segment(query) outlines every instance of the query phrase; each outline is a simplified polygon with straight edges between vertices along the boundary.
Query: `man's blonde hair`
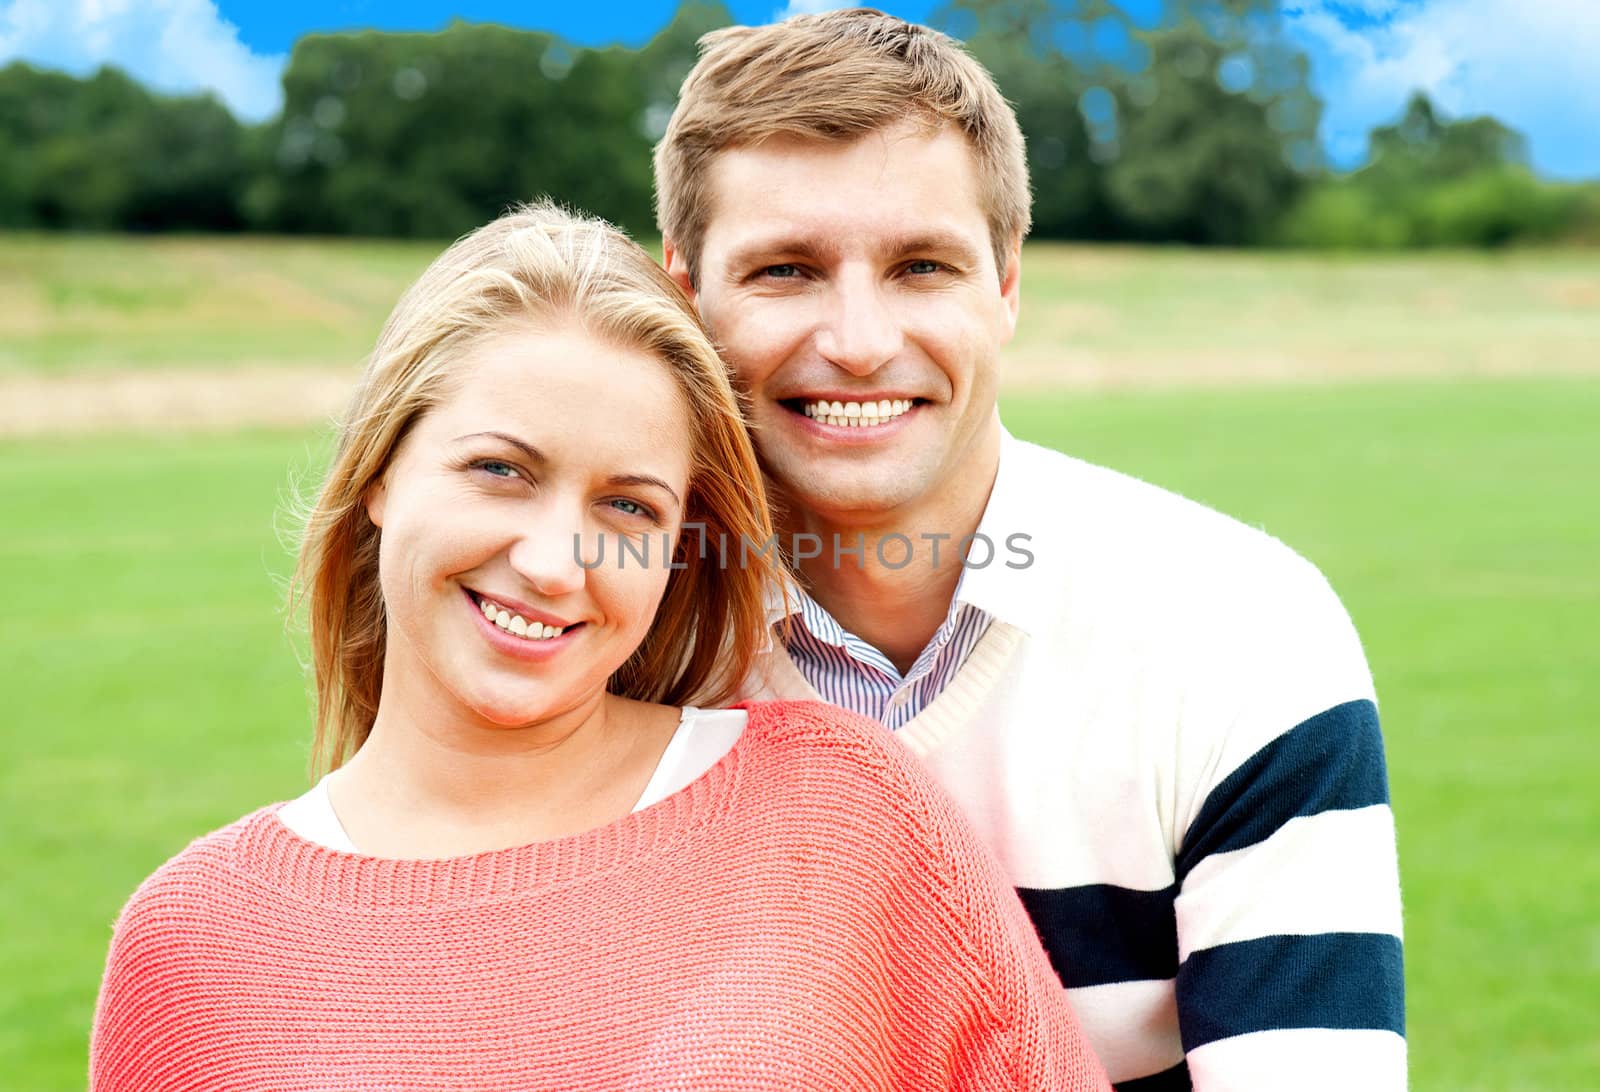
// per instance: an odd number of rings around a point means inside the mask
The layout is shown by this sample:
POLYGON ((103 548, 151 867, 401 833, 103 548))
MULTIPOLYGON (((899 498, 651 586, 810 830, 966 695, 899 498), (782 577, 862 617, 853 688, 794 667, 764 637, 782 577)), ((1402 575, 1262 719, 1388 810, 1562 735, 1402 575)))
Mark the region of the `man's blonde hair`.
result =
POLYGON ((656 210, 659 229, 683 257, 695 279, 706 229, 714 210, 708 180, 711 164, 718 152, 775 137, 847 141, 912 119, 934 127, 950 125, 966 137, 976 159, 980 204, 987 218, 999 274, 1004 277, 1010 248, 1027 234, 1031 219, 1029 186, 1023 138, 1013 112, 986 71, 956 41, 938 32, 868 8, 799 16, 769 26, 724 28, 700 38, 701 58, 685 79, 676 108, 655 153, 656 210))
MULTIPOLYGON (((335 456, 304 523, 293 601, 306 610, 317 702, 313 771, 338 766, 365 741, 376 716, 383 675, 387 628, 379 574, 380 531, 368 518, 365 499, 414 425, 455 390, 462 359, 484 339, 508 329, 570 324, 594 337, 656 356, 672 375, 685 398, 692 459, 683 521, 705 528, 679 535, 679 558, 711 539, 766 543, 772 534, 762 479, 740 404, 721 361, 686 296, 647 253, 611 226, 543 204, 510 212, 450 246, 400 299, 378 339, 343 423, 335 456)), ((771 556, 752 552, 737 567, 675 562, 649 634, 610 680, 611 691, 641 700, 716 705, 730 700, 768 636, 764 593, 779 576, 771 556)))

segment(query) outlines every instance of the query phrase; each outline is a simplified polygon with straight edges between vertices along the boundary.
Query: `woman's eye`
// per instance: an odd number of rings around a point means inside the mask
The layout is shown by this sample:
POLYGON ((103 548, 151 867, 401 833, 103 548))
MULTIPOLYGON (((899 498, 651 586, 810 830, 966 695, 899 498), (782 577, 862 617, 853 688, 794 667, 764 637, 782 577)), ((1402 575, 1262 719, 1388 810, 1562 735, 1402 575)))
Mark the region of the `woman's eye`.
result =
POLYGON ((480 469, 494 477, 510 479, 518 476, 516 470, 508 463, 496 460, 479 460, 473 464, 475 468, 480 469))
POLYGON ((646 508, 637 502, 624 498, 617 498, 610 502, 612 507, 628 515, 635 515, 649 517, 652 513, 646 508))

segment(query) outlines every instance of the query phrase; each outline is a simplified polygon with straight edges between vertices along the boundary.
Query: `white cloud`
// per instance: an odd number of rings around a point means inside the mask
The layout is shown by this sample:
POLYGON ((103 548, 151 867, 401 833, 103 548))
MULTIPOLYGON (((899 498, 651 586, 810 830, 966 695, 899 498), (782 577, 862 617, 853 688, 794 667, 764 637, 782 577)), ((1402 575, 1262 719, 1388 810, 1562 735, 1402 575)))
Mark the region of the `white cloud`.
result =
POLYGON ((1361 161, 1369 128, 1395 120, 1412 91, 1422 89, 1450 116, 1490 114, 1528 136, 1532 161, 1542 172, 1561 177, 1600 177, 1600 64, 1600 3, 1591 0, 1305 0, 1286 0, 1283 13, 1290 32, 1311 54, 1315 84, 1326 104, 1323 139, 1334 161, 1348 165, 1361 161), (1353 26, 1343 13, 1359 8, 1368 21, 1353 26))
POLYGON ((287 57, 254 53, 240 41, 237 28, 222 18, 212 0, 0 0, 0 64, 18 59, 83 75, 106 63, 120 67, 152 88, 170 92, 214 91, 240 117, 256 121, 275 113, 281 105, 280 79, 287 57))

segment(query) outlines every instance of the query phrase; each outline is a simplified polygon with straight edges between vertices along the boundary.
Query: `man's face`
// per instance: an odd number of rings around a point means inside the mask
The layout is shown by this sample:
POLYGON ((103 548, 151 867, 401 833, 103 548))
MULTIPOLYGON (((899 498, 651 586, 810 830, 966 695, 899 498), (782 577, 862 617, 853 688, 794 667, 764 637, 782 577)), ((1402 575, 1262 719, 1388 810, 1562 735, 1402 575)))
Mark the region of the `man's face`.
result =
MULTIPOLYGON (((712 211, 698 266, 697 304, 752 402, 756 442, 769 475, 794 506, 827 519, 858 523, 938 512, 940 494, 973 479, 973 465, 999 438, 995 408, 998 355, 1014 330, 1019 276, 1015 245, 1006 270, 997 270, 987 222, 979 202, 975 158, 959 132, 906 125, 873 132, 849 143, 780 139, 722 152, 711 165, 709 194, 712 211)), ((668 241, 668 269, 685 285, 689 272, 668 241)))

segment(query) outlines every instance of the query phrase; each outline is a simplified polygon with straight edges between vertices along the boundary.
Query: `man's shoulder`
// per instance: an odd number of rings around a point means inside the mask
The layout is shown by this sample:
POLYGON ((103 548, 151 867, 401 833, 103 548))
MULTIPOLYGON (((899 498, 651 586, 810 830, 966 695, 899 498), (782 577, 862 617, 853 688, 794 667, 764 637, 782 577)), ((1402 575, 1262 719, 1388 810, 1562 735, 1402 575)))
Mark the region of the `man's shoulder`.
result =
POLYGON ((1211 616, 1278 608, 1293 602, 1314 610, 1328 609, 1330 593, 1322 572, 1295 550, 1266 531, 1186 496, 1120 471, 1024 441, 1013 441, 1012 455, 1025 479, 1047 484, 1053 512, 1043 523, 1051 549, 1060 555, 1051 576, 1071 587, 1075 601, 1104 603, 1168 618, 1196 612, 1211 616))
POLYGON ((1124 472, 1025 441, 1015 441, 1014 452, 1027 478, 1050 487, 1051 495, 1065 502, 1059 523, 1070 530, 1073 540, 1085 548, 1121 552, 1133 544, 1143 556, 1194 557, 1196 546, 1218 551, 1219 556, 1206 559, 1212 561, 1237 557, 1299 559, 1293 550, 1263 530, 1182 494, 1124 472))

